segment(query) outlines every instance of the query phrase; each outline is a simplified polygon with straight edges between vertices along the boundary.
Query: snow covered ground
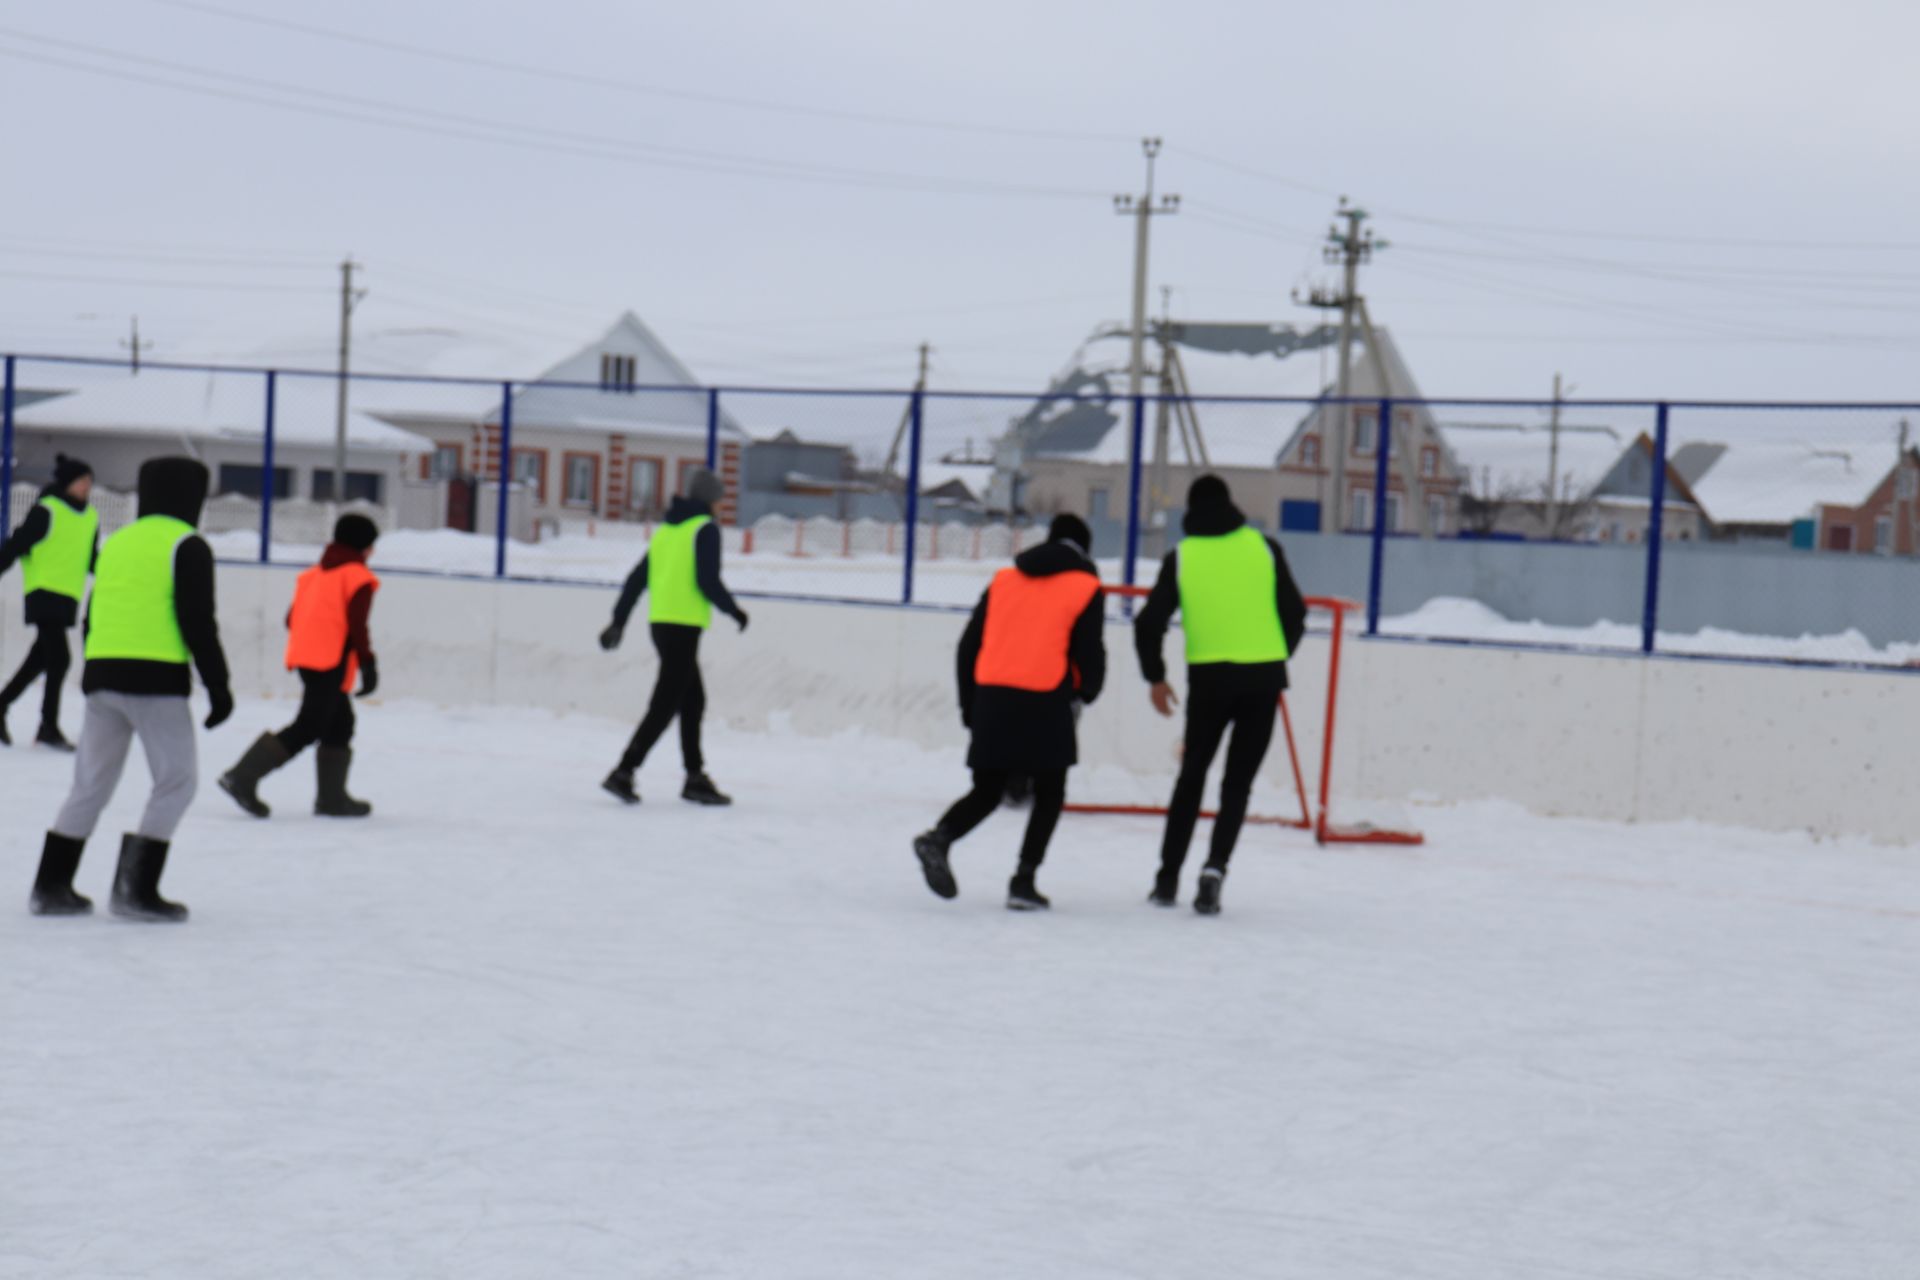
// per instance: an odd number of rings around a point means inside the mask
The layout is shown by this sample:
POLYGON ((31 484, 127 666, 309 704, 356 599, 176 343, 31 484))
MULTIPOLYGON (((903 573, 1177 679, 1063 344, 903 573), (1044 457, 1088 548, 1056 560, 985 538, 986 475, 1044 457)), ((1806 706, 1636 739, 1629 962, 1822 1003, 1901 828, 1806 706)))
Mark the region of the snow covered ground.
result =
MULTIPOLYGON (((614 721, 398 702, 364 707, 356 787, 380 807, 364 825, 314 820, 305 760, 268 781, 276 819, 256 824, 211 790, 211 776, 291 705, 254 702, 204 742, 205 785, 166 883, 196 914, 181 928, 31 919, 23 908, 40 829, 65 787, 70 761, 35 749, 0 752, 9 907, 0 911, 0 1277, 308 1277, 1293 1277, 1350 1280, 1906 1280, 1920 1251, 1912 1139, 1920 1109, 1920 874, 1911 851, 1683 826, 1638 828, 1533 818, 1499 806, 1418 810, 1431 842, 1415 851, 1317 851, 1293 833, 1250 832, 1215 921, 1144 906, 1158 833, 1151 820, 1068 818, 1043 877, 1054 913, 1016 917, 999 906, 1019 821, 1003 814, 958 848, 959 902, 929 896, 905 846, 963 783, 958 760, 876 740, 712 733, 712 769, 740 804, 717 812, 679 804, 670 742, 641 777, 647 804, 627 811, 594 789, 626 730, 614 721)), ((141 797, 137 763, 83 866, 81 888, 104 898, 114 844, 141 797)))

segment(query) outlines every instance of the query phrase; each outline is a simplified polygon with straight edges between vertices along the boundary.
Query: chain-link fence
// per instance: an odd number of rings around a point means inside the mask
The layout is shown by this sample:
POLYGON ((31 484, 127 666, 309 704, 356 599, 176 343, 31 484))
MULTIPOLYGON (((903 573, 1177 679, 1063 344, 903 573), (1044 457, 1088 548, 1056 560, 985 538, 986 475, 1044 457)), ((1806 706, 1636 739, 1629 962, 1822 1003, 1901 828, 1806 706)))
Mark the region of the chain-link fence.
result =
POLYGON ((1225 478, 1248 522, 1278 538, 1304 591, 1355 600, 1354 625, 1389 638, 1901 667, 1920 661, 1920 452, 1909 434, 1920 406, 1134 397, 1101 386, 1034 396, 636 385, 631 367, 604 360, 599 381, 493 381, 22 357, 5 358, 0 526, 11 529, 27 514, 62 453, 89 461, 106 532, 133 518, 139 464, 163 453, 198 457, 213 478, 203 529, 222 559, 303 565, 318 556, 342 510, 367 513, 384 529, 376 563, 388 569, 616 583, 631 570, 696 466, 718 472, 730 584, 749 593, 948 606, 970 605, 998 567, 1042 540, 1053 515, 1071 511, 1088 521, 1104 579, 1149 585, 1184 532, 1187 487, 1202 473, 1225 478))

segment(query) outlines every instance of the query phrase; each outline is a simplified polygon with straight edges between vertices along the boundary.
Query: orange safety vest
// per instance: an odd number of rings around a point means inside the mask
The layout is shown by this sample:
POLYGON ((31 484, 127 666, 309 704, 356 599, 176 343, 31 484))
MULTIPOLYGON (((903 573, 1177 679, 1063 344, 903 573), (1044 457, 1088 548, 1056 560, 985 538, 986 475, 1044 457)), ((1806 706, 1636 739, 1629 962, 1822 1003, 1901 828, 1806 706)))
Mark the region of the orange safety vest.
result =
POLYGON ((287 667, 326 671, 344 663, 343 691, 352 690, 358 668, 358 656, 348 652, 349 603, 361 588, 370 584, 377 590, 380 581, 364 562, 354 561, 329 569, 316 565, 299 575, 289 618, 289 635, 285 660, 287 667))
MULTIPOLYGON (((1043 692, 1058 689, 1069 675, 1069 655, 1072 627, 1101 588, 1096 574, 1079 570, 1037 578, 1010 567, 999 570, 990 586, 983 635, 974 673, 977 684, 1043 692)), ((1072 674, 1077 688, 1078 671, 1072 674)))

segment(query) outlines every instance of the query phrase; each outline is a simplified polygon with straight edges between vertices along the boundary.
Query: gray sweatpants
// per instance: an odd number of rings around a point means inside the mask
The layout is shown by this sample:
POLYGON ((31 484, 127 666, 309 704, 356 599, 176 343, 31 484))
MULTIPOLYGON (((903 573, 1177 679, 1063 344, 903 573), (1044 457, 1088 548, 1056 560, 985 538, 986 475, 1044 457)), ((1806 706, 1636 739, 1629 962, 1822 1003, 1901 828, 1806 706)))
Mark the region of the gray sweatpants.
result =
POLYGON ((187 697, 163 695, 137 695, 105 691, 89 694, 77 752, 73 787, 52 828, 54 833, 83 841, 89 838, 121 779, 134 736, 139 738, 153 781, 153 791, 135 834, 159 841, 170 841, 193 799, 197 784, 197 752, 192 713, 187 697))

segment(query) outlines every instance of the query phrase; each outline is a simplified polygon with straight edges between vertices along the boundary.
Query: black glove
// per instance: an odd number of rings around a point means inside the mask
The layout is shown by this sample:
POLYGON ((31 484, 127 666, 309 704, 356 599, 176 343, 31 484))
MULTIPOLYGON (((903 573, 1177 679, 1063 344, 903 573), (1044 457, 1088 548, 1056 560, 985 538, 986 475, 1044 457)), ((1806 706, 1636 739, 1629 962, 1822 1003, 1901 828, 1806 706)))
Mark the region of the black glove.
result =
POLYGON ((226 687, 208 689, 210 711, 204 722, 204 727, 208 729, 216 728, 230 718, 234 710, 234 701, 230 692, 226 687))
POLYGON ((749 623, 749 617, 745 610, 739 610, 735 615, 735 620, 737 623, 739 632, 743 633, 747 630, 749 623))
POLYGON ((377 660, 374 655, 368 653, 360 663, 360 688, 356 697, 365 698, 373 694, 379 686, 379 676, 377 660))
POLYGON ((618 623, 612 623, 599 634, 599 644, 602 649, 610 652, 616 650, 620 644, 623 637, 624 627, 618 623))

